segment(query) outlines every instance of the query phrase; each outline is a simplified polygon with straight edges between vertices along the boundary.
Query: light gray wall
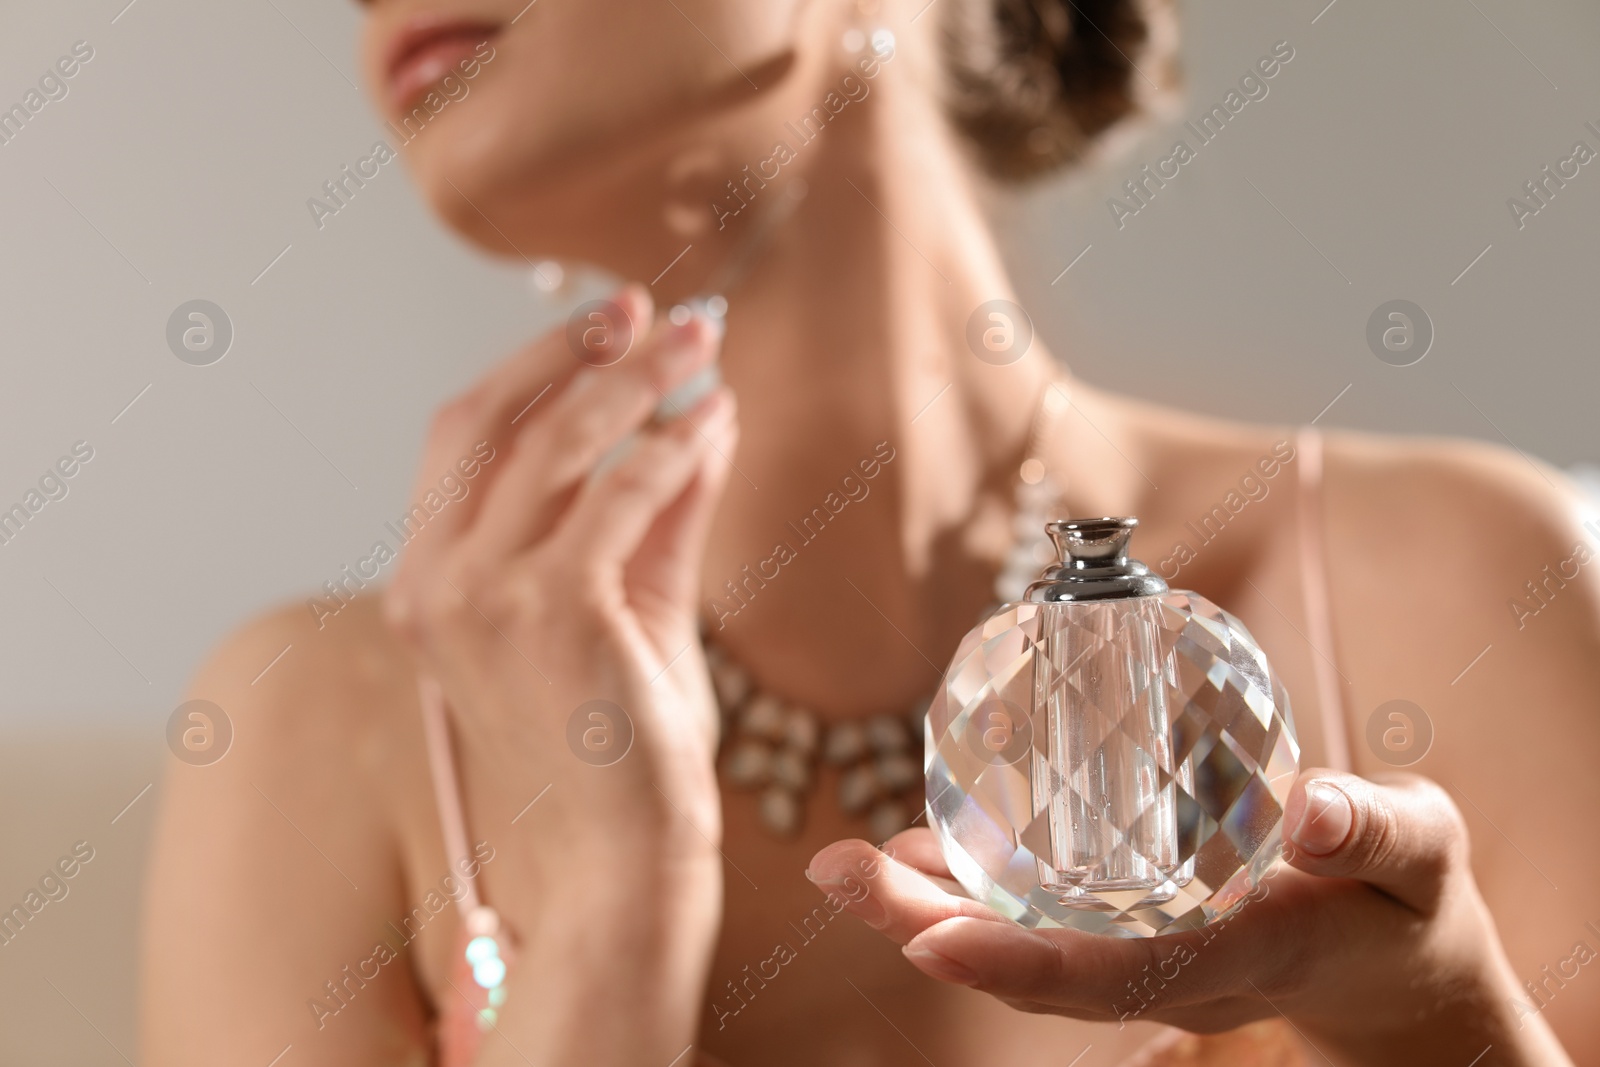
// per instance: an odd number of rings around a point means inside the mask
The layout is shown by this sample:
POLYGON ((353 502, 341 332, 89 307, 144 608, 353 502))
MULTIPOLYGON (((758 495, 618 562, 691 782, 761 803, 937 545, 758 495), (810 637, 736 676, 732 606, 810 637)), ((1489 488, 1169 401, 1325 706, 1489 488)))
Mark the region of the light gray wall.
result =
POLYGON ((1600 364, 1594 312, 1600 245, 1600 159, 1588 166, 1519 232, 1505 202, 1581 139, 1600 152, 1600 89, 1600 7, 1571 0, 1529 8, 1500 0, 1379 4, 1364 0, 1338 0, 1312 23, 1327 1, 1209 5, 1186 25, 1191 87, 1184 118, 1207 112, 1275 41, 1289 40, 1296 56, 1219 137, 1119 231, 1105 203, 1124 181, 1171 150, 1170 125, 1102 172, 1028 199, 1024 224, 1041 236, 1018 247, 1019 277, 1033 307, 1075 368, 1095 381, 1141 395, 1244 418, 1305 421, 1351 384, 1322 422, 1336 426, 1487 437, 1564 464, 1600 458, 1600 364), (1395 297, 1421 304, 1437 327, 1433 351, 1414 367, 1394 368, 1375 360, 1364 338, 1369 313, 1395 297), (1053 290, 1048 283, 1087 244, 1093 247, 1053 290))
MULTIPOLYGON (((0 154, 0 300, 5 376, 0 398, 0 507, 10 506, 81 439, 95 456, 0 556, 0 903, 9 906, 72 841, 88 837, 100 851, 70 896, 0 954, 0 1061, 42 1064, 120 1063, 104 1039, 132 1054, 132 909, 164 723, 193 667, 217 636, 263 606, 313 588, 366 548, 402 506, 425 417, 437 401, 561 313, 517 271, 482 263, 428 219, 393 165, 318 231, 305 200, 381 135, 351 82, 356 8, 337 0, 141 0, 0 7, 0 106, 9 106, 79 39, 95 56, 0 154), (228 357, 201 369, 175 359, 164 338, 169 314, 195 297, 221 304, 237 331, 228 357)), ((1600 459, 1594 289, 1600 233, 1600 161, 1590 165, 1519 231, 1505 201, 1581 138, 1598 150, 1600 9, 1582 0, 1428 0, 1412 3, 1241 0, 1188 13, 1186 118, 1199 116, 1280 39, 1291 42, 1296 58, 1144 208, 1119 230, 1105 203, 1140 166, 1169 154, 1175 123, 1153 130, 1109 166, 1030 193, 1003 211, 1022 295, 1048 341, 1086 379, 1145 396, 1232 416, 1280 422, 1321 418, 1328 425, 1501 439, 1563 464, 1600 459), (1381 364, 1364 340, 1370 312, 1394 297, 1421 304, 1437 327, 1432 352, 1412 368, 1381 364)))

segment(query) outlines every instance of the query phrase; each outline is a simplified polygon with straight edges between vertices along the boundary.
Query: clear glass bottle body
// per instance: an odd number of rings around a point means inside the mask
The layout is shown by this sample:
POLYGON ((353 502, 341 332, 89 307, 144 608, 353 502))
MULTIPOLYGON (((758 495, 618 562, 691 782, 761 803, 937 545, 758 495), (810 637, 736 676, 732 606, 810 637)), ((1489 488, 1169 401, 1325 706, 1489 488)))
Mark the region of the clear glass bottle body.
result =
POLYGON ((1176 764, 1161 652, 1160 599, 1151 595, 1043 604, 1034 681, 1035 722, 1045 725, 1043 753, 1036 753, 1033 778, 1034 811, 1047 817, 1049 849, 1038 857, 1040 885, 1069 905, 1105 907, 1096 892, 1141 892, 1140 905, 1168 901, 1193 877, 1193 860, 1180 862, 1178 791, 1190 789, 1188 762, 1176 764))

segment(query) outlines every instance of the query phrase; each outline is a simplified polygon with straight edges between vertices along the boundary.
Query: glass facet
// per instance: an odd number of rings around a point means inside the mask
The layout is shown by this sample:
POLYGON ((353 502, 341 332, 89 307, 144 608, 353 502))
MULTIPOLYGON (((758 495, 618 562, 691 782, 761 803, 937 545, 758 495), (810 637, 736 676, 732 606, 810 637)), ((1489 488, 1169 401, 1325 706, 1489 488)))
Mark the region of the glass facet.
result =
POLYGON ((1282 811, 1299 759, 1287 694, 1241 621, 1194 593, 1111 600, 1006 605, 966 635, 927 714, 927 810, 952 872, 971 895, 1025 926, 1067 926, 1133 937, 1198 926, 1230 911, 1254 888, 1281 853, 1282 811))

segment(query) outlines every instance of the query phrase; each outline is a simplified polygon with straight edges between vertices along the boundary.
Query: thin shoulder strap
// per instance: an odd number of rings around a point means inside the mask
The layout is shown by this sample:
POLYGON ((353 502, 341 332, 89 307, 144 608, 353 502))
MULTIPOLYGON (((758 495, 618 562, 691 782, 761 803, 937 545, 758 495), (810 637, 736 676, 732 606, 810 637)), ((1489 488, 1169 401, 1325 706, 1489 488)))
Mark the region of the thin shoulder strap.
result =
POLYGON ((458 903, 463 915, 471 915, 481 904, 474 878, 464 876, 471 867, 463 805, 456 772, 453 748, 442 689, 432 676, 422 676, 418 682, 425 737, 445 851, 450 870, 461 875, 465 890, 458 903))
POLYGON ((1328 765, 1339 770, 1350 770, 1349 726, 1337 668, 1334 661, 1335 649, 1324 538, 1323 494, 1324 455, 1322 435, 1312 426, 1303 426, 1297 433, 1298 477, 1297 518, 1300 568, 1308 638, 1313 651, 1312 660, 1317 687, 1321 730, 1328 765))

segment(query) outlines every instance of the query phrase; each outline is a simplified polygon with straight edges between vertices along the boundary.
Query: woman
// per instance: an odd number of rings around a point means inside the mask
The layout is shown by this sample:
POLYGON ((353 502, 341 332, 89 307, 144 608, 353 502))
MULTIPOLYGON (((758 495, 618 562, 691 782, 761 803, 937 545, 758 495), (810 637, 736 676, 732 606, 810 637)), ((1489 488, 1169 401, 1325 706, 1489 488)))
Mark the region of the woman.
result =
POLYGON ((516 354, 440 411, 428 435, 407 547, 386 596, 291 607, 253 623, 214 654, 193 687, 232 718, 234 749, 214 767, 172 767, 148 899, 144 1021, 148 1063, 915 1064, 1553 1064, 1600 1057, 1586 963, 1600 859, 1572 842, 1599 814, 1600 581, 1583 565, 1519 617, 1506 605, 1586 542, 1560 478, 1495 448, 1222 423, 1105 394, 1075 380, 993 302, 1012 295, 977 203, 983 176, 1027 177, 1084 155, 1164 76, 1167 27, 1125 0, 915 0, 525 4, 525 0, 378 0, 367 8, 366 76, 426 198, 452 227, 494 254, 593 263, 638 283, 516 354), (1021 930, 958 897, 923 826, 872 849, 908 794, 899 713, 917 705, 995 588, 1047 485, 1053 514, 1139 515, 1135 553, 1246 619, 1293 693, 1305 759, 1286 814, 1293 867, 1156 988, 1138 980, 1185 938, 1130 941, 1021 930), (1434 737, 1416 778, 1386 776, 1388 751, 1365 743, 1367 713, 1397 697, 1428 709, 1434 737), (1251 501, 1202 543, 1185 527, 1243 484, 1251 501), (727 295, 726 337, 712 316, 665 310, 707 292, 727 295), (684 391, 718 360, 724 386, 684 391), (719 757, 718 696, 733 708, 719 757), (862 772, 863 737, 883 755, 862 772))

